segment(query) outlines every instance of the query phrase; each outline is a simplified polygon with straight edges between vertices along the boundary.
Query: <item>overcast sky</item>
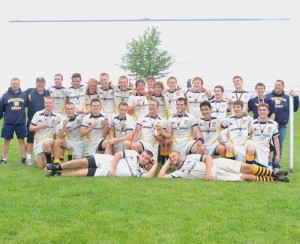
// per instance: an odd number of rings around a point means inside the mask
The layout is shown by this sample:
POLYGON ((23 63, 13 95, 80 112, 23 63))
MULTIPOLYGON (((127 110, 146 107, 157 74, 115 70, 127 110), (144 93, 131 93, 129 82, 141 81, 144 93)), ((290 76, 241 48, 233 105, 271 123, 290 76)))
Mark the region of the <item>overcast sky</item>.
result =
POLYGON ((282 79, 286 81, 287 87, 295 87, 300 80, 299 21, 296 5, 297 1, 289 0, 284 1, 272 0, 238 0, 218 1, 214 0, 206 1, 199 0, 173 1, 144 0, 106 1, 87 0, 83 1, 39 0, 16 1, 12 0, 0 0, 0 29, 1 33, 0 44, 0 78, 1 82, 0 93, 7 89, 10 83, 10 79, 15 76, 21 79, 22 88, 27 88, 35 85, 35 77, 44 76, 49 86, 53 84, 53 74, 58 73, 63 73, 65 86, 69 86, 72 73, 79 72, 85 81, 93 77, 98 78, 100 72, 108 72, 112 80, 116 82, 119 76, 126 73, 118 68, 117 64, 121 64, 121 57, 126 51, 126 43, 132 39, 142 35, 147 27, 158 26, 161 33, 162 47, 175 56, 176 62, 171 68, 171 75, 175 75, 183 85, 189 77, 201 76, 204 80, 205 86, 212 89, 214 85, 222 84, 230 89, 232 77, 237 74, 243 76, 246 87, 253 87, 258 82, 263 82, 271 87, 276 79, 282 79), (206 18, 289 18, 289 21, 195 22, 157 22, 89 23, 8 23, 13 20, 86 19, 139 19, 141 18, 160 19, 206 18))

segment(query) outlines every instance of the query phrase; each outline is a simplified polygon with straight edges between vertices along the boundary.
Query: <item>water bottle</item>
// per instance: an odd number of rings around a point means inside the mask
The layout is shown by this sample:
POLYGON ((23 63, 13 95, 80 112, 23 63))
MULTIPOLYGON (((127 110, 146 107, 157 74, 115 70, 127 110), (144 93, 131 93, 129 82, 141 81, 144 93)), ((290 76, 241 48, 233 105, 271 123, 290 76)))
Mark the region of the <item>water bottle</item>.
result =
POLYGON ((273 164, 274 163, 270 162, 268 164, 268 169, 273 171, 273 164))

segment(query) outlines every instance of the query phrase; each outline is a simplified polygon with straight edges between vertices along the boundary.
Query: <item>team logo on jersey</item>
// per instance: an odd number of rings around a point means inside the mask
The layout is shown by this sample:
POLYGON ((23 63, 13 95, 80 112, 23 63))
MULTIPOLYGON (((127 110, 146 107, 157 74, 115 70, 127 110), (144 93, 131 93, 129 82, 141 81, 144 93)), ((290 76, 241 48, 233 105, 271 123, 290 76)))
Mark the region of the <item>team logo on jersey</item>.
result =
POLYGON ((271 132, 272 131, 272 127, 268 127, 268 132, 271 132))
POLYGON ((243 120, 242 124, 245 125, 246 125, 247 121, 245 120, 243 120))
POLYGON ((215 127, 216 127, 216 122, 212 122, 212 126, 215 127))
POLYGON ((188 125, 188 120, 185 120, 184 123, 186 125, 188 125))
POLYGON ((281 104, 281 100, 280 99, 276 99, 275 102, 276 105, 280 105, 281 104))
POLYGON ((19 107, 20 103, 19 101, 14 101, 14 105, 15 107, 19 107))
POLYGON ((181 94, 178 92, 176 92, 176 95, 179 96, 181 94))

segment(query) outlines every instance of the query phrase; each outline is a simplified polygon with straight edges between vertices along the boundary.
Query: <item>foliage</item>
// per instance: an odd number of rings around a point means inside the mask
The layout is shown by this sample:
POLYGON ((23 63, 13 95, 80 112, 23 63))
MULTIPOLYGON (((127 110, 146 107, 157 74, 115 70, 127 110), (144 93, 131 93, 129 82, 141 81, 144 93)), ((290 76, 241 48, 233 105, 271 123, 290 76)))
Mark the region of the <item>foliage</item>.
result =
POLYGON ((165 77, 169 72, 168 70, 175 60, 168 51, 160 49, 161 42, 160 37, 160 33, 157 27, 147 28, 142 37, 140 36, 136 39, 132 39, 131 42, 127 43, 127 53, 122 56, 122 60, 123 64, 119 66, 124 70, 130 72, 129 75, 135 78, 145 78, 150 75, 158 78, 165 77))

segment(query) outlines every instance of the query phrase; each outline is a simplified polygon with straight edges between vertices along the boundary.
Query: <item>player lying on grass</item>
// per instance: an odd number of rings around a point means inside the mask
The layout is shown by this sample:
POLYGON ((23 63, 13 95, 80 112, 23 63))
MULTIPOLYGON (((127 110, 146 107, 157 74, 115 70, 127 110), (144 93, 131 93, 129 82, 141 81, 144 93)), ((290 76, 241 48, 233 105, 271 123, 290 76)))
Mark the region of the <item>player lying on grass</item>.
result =
POLYGON ((177 178, 200 179, 208 180, 231 181, 276 181, 289 182, 288 173, 290 172, 287 170, 283 170, 276 173, 263 167, 256 165, 252 165, 244 163, 234 160, 224 158, 212 159, 212 157, 207 155, 192 154, 187 156, 186 160, 183 163, 181 155, 177 152, 173 152, 169 155, 169 159, 161 169, 158 175, 159 178, 177 178), (175 172, 167 173, 171 166, 175 167, 175 172))
POLYGON ((87 158, 78 159, 72 160, 62 164, 51 164, 47 165, 47 169, 46 176, 95 176, 93 177, 100 176, 105 177, 109 176, 126 177, 135 177, 152 178, 156 171, 157 165, 157 161, 153 157, 152 152, 148 150, 144 150, 140 155, 135 151, 131 150, 127 150, 118 152, 114 155, 102 154, 95 154, 87 158), (72 169, 79 169, 75 171, 60 172, 63 170, 69 170, 72 169))

